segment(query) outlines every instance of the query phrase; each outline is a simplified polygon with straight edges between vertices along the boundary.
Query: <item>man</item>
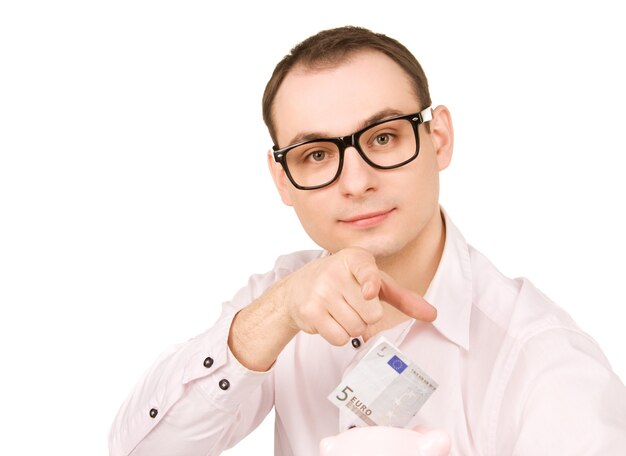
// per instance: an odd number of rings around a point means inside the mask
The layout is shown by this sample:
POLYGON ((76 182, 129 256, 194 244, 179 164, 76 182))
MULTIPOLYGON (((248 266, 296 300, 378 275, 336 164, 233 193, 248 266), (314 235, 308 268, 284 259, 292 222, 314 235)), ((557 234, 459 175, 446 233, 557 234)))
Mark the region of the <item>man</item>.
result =
POLYGON ((449 111, 443 106, 432 108, 426 79, 418 62, 404 46, 392 39, 360 28, 347 27, 321 32, 300 44, 276 66, 263 98, 264 118, 276 147, 268 156, 268 166, 283 202, 295 210, 305 230, 324 251, 296 253, 279 258, 273 271, 253 278, 224 308, 221 316, 210 330, 161 357, 121 408, 111 431, 110 446, 112 455, 214 455, 235 444, 261 422, 274 405, 276 412, 275 454, 316 455, 322 438, 347 430, 355 422, 326 399, 355 361, 383 334, 439 383, 439 387, 409 425, 446 430, 452 438, 452 454, 622 454, 626 446, 626 390, 595 343, 528 281, 504 278, 482 255, 468 245, 438 202, 439 174, 450 163, 453 147, 453 129, 449 111))

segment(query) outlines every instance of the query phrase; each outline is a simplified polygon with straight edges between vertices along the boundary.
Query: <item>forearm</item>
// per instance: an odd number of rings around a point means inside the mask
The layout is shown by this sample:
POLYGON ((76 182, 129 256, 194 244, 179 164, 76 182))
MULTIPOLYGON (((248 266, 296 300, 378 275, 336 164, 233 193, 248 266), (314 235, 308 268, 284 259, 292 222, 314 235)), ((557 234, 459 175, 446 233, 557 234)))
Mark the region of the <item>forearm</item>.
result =
POLYGON ((273 405, 273 372, 266 372, 295 331, 278 338, 271 338, 263 330, 279 327, 280 315, 265 305, 280 301, 264 301, 260 297, 281 279, 319 256, 319 252, 310 251, 278 258, 273 270, 266 274, 251 276, 246 287, 242 288, 230 302, 224 304, 222 314, 213 327, 203 334, 175 348, 161 357, 145 375, 120 409, 111 429, 109 443, 111 456, 134 454, 160 454, 154 448, 165 447, 173 450, 167 454, 177 454, 174 448, 184 448, 183 454, 213 454, 241 439, 263 419, 273 405), (260 348, 258 353, 265 353, 264 368, 249 369, 234 356, 228 345, 231 327, 235 328, 232 345, 242 358, 260 348), (247 306, 252 306, 249 320, 236 314, 247 306), (188 446, 198 444, 193 451, 188 446), (237 323, 232 323, 235 314, 237 323))
POLYGON ((260 386, 253 389, 244 386, 237 381, 242 379, 227 369, 222 369, 222 374, 230 379, 231 385, 227 392, 215 387, 216 392, 213 397, 208 397, 207 390, 213 389, 213 385, 218 383, 217 378, 210 380, 203 385, 198 384, 192 385, 159 423, 134 449, 130 456, 169 456, 174 455, 197 456, 218 455, 238 442, 260 423, 270 410, 273 404, 273 383, 265 380, 260 386))
POLYGON ((283 306, 285 281, 281 281, 276 284, 265 293, 236 315, 231 326, 228 341, 229 347, 232 353, 242 365, 253 371, 264 372, 271 368, 280 353, 293 337, 297 334, 298 330, 290 320, 283 306))
POLYGON ((231 439, 235 428, 253 429, 259 422, 253 423, 254 417, 262 417, 270 410, 273 402, 271 373, 251 373, 229 353, 226 341, 233 314, 222 316, 212 328, 200 336, 176 347, 162 356, 144 376, 120 409, 112 427, 109 441, 110 455, 142 455, 177 454, 167 450, 184 449, 184 455, 217 454, 227 446, 233 443, 231 439), (246 404, 245 409, 241 407, 242 402, 246 404))

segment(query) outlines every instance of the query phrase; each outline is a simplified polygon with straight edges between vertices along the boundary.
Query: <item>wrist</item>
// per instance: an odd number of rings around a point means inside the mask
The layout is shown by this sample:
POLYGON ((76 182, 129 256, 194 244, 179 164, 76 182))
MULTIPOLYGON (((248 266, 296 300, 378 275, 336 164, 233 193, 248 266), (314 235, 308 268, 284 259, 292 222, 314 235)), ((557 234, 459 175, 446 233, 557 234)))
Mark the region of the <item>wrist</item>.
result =
POLYGON ((285 294, 283 284, 279 282, 269 289, 256 300, 238 312, 233 319, 228 338, 228 344, 231 352, 242 365, 251 370, 260 372, 268 370, 273 365, 281 351, 293 337, 297 334, 298 330, 290 316, 287 307, 283 302, 285 294))

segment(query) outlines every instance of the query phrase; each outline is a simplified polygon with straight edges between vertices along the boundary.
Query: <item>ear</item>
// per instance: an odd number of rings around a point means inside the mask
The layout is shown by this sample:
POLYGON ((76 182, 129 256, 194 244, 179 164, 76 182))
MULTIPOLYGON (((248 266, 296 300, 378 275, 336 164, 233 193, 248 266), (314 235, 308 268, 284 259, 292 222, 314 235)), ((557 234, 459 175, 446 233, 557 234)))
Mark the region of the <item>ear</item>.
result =
POLYGON ((289 192, 291 184, 288 179, 283 168, 279 163, 275 161, 271 149, 267 152, 267 162, 269 170, 277 189, 284 204, 291 206, 293 205, 289 192))
POLYGON ((433 111, 433 118, 430 123, 431 134, 430 134, 436 154, 439 170, 441 171, 447 168, 451 161, 453 151, 454 135, 451 117, 449 110, 444 106, 438 106, 433 111))

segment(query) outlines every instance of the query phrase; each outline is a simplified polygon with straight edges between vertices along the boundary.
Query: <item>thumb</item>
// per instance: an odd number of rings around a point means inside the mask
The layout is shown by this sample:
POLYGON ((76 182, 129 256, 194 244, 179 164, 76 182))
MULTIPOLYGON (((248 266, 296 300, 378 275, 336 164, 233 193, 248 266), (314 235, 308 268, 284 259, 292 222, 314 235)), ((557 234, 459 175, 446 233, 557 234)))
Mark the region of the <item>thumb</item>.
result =
POLYGON ((434 321, 437 315, 437 310, 421 296, 403 287, 388 275, 383 273, 382 278, 382 282, 379 295, 379 298, 393 306, 408 316, 422 321, 429 322, 434 321))

